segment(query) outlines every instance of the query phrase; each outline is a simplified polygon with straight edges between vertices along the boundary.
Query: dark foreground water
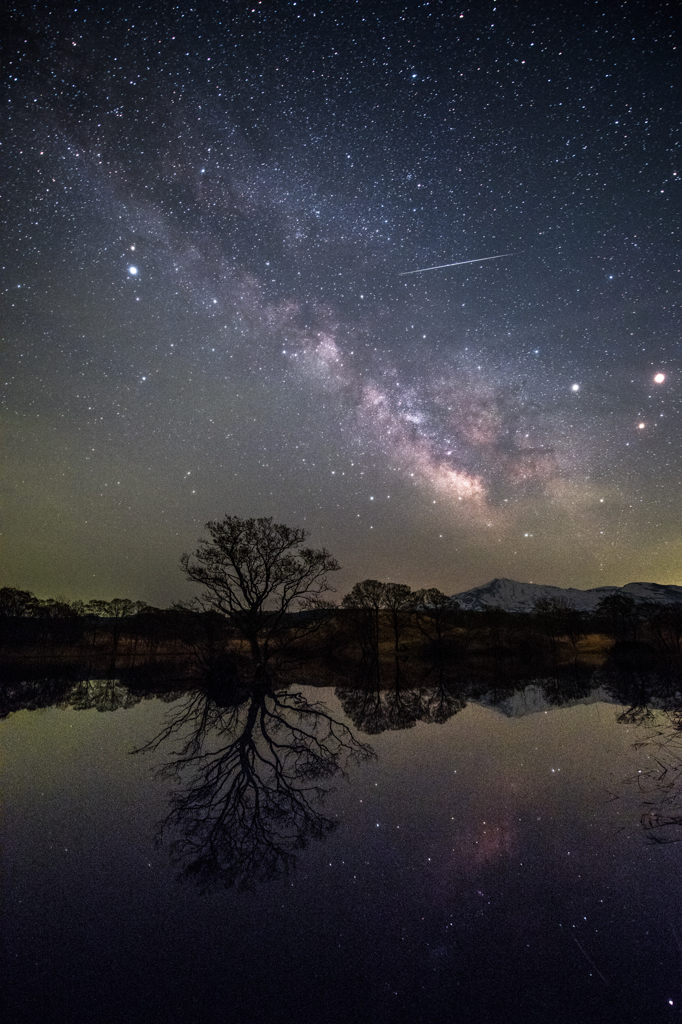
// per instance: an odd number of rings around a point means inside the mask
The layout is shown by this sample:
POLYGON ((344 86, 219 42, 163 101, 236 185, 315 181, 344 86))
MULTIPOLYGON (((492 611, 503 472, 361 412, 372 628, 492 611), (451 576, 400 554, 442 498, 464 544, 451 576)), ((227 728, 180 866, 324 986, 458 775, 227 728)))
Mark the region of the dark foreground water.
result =
MULTIPOLYGON (((0 725, 4 767, 3 988, 11 1021, 105 1022, 365 1022, 441 1021, 506 1022, 664 1021, 682 1019, 682 844, 653 844, 640 824, 642 813, 660 812, 675 765, 668 715, 655 710, 640 724, 622 718, 623 707, 600 701, 550 709, 534 687, 494 707, 452 699, 416 723, 410 709, 419 696, 399 694, 406 707, 386 713, 386 695, 299 688, 282 695, 241 693, 217 700, 196 692, 134 703, 116 683, 92 682, 60 706, 13 712, 0 725), (174 760, 177 777, 160 777, 152 772, 174 760), (319 807, 313 786, 333 790, 319 807), (130 754, 156 738, 156 750, 130 754), (161 845, 153 837, 166 819, 161 845)), ((651 832, 675 837, 674 826, 651 832)))

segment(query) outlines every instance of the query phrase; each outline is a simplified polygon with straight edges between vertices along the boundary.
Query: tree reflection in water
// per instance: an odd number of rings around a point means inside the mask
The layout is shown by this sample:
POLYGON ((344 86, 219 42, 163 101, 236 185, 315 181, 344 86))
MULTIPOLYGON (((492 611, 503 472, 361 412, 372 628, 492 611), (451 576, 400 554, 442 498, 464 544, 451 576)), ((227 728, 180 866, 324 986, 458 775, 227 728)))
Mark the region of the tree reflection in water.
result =
POLYGON ((614 646, 611 656, 600 674, 606 689, 614 699, 624 706, 617 719, 622 725, 638 727, 639 737, 633 745, 635 749, 645 749, 647 755, 636 775, 625 782, 636 785, 642 797, 643 809, 640 822, 648 840, 655 843, 682 842, 682 697, 679 671, 666 665, 651 668, 652 660, 650 650, 646 644, 629 643, 614 646))
POLYGON ((646 747, 648 755, 645 769, 639 769, 635 780, 644 798, 644 809, 640 821, 648 839, 655 843, 682 842, 682 702, 678 693, 674 702, 663 714, 643 703, 627 709, 618 719, 625 724, 635 724, 648 727, 649 735, 635 744, 635 749, 646 747))
POLYGON ((406 680, 400 668, 397 664, 391 682, 381 680, 375 671, 359 674, 353 686, 338 687, 336 693, 346 714, 356 727, 360 728, 370 735, 376 735, 388 730, 401 730, 414 727, 418 721, 441 724, 466 707, 467 699, 460 681, 447 675, 441 666, 436 666, 428 676, 419 682, 406 680))
POLYGON ((138 704, 143 699, 141 694, 133 692, 119 678, 108 678, 104 679, 91 679, 79 680, 68 693, 68 705, 75 710, 88 710, 94 708, 100 712, 108 712, 131 708, 138 704))
POLYGON ((204 888, 235 886, 240 889, 289 873, 296 864, 296 852, 313 840, 321 840, 338 826, 338 819, 325 815, 320 808, 334 778, 345 777, 347 766, 375 757, 370 746, 359 742, 347 726, 335 719, 323 703, 308 701, 303 694, 280 688, 268 677, 247 687, 231 685, 219 693, 214 686, 210 692, 194 691, 174 708, 164 729, 138 752, 156 752, 171 741, 175 747, 170 760, 155 769, 159 775, 176 779, 181 784, 172 795, 170 812, 158 828, 157 841, 170 834, 170 847, 175 861, 182 865, 181 878, 196 880, 204 888))

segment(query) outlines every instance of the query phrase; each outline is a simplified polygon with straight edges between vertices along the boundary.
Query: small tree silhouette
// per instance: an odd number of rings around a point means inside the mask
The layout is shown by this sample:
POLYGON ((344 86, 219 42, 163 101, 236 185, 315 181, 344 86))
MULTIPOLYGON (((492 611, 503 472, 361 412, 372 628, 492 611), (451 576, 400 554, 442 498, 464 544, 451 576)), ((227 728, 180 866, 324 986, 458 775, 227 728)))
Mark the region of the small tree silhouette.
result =
POLYGON ((227 619, 235 634, 246 645, 255 664, 263 668, 276 650, 316 626, 320 620, 314 615, 300 616, 294 622, 288 614, 299 609, 312 612, 324 604, 321 596, 333 589, 328 583, 327 575, 341 567, 325 548, 314 549, 303 546, 307 535, 305 530, 274 523, 272 518, 246 519, 235 516, 226 516, 222 519, 206 523, 211 540, 201 539, 194 555, 182 554, 181 565, 187 577, 205 588, 201 599, 204 609, 218 612, 227 619))

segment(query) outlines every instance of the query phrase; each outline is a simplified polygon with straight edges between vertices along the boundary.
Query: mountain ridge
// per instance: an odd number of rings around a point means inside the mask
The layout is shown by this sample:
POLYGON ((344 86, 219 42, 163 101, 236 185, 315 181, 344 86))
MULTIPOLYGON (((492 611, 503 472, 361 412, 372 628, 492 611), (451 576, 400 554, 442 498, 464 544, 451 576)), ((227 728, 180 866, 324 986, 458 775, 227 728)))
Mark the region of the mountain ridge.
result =
POLYGON ((682 586, 642 582, 634 582, 621 586, 602 586, 585 590, 547 585, 521 582, 504 578, 495 578, 486 584, 452 595, 452 600, 457 601, 460 607, 469 610, 483 610, 494 607, 513 612, 532 612, 536 602, 541 599, 555 599, 565 601, 574 608, 584 611, 594 611, 601 600, 608 595, 617 593, 629 596, 638 602, 649 601, 668 604, 682 602, 682 586))

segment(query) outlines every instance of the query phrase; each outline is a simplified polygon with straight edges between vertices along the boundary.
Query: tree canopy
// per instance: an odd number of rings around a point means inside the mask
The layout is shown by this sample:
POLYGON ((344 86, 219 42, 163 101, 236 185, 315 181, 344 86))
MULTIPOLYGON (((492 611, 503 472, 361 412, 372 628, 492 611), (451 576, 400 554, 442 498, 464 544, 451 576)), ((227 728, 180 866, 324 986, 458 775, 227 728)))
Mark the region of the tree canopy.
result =
POLYGON ((205 525, 211 539, 201 539, 194 555, 184 554, 181 560, 182 567, 188 578, 204 587, 202 599, 205 608, 214 610, 225 616, 249 646, 252 657, 259 664, 265 663, 271 654, 273 642, 282 637, 285 616, 290 612, 314 608, 331 589, 327 575, 341 567, 325 548, 315 549, 303 546, 308 535, 305 530, 275 523, 271 517, 257 519, 226 515, 222 520, 211 520, 205 525))

